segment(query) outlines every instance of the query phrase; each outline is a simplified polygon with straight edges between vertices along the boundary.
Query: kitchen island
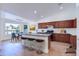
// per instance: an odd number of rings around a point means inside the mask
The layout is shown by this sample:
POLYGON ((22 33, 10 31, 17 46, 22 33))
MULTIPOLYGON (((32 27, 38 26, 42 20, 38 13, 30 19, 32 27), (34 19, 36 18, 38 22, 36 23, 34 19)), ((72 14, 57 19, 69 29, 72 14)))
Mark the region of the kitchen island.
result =
MULTIPOLYGON (((44 40, 44 46, 42 50, 44 53, 48 53, 50 48, 50 43, 51 37, 50 39, 51 34, 44 34, 32 33, 28 33, 23 35, 22 36, 22 37, 30 39, 28 38, 31 38, 37 40, 44 40)), ((29 43, 24 44, 26 43, 24 43, 27 39, 26 40, 22 40, 22 44, 26 45, 27 44, 29 43)), ((36 45, 37 45, 37 44, 36 43, 36 45)), ((38 48, 38 47, 37 46, 37 48, 38 48)), ((36 49, 36 48, 35 47, 35 49, 36 49)), ((40 47, 40 49, 41 49, 41 48, 40 47)))

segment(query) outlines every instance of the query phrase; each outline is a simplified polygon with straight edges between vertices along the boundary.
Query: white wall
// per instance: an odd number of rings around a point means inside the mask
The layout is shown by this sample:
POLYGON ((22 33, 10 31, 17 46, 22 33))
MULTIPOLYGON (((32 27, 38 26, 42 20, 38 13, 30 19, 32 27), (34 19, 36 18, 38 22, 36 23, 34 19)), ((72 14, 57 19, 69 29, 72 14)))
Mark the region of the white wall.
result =
POLYGON ((0 41, 1 39, 1 4, 0 6, 0 41))
MULTIPOLYGON (((0 41, 1 39, 1 29, 0 31, 0 41)), ((1 28, 1 21, 0 23, 0 30, 1 28)), ((1 15, 1 11, 0 14, 1 15)), ((1 20, 1 16, 0 17, 1 20)))
POLYGON ((0 40, 3 40, 4 38, 4 22, 3 24, 4 20, 2 17, 2 13, 0 11, 0 40))
POLYGON ((77 20, 77 37, 79 40, 79 3, 78 3, 76 8, 76 12, 77 20))
POLYGON ((79 57, 79 3, 77 3, 76 6, 76 10, 77 22, 77 54, 79 57))
MULTIPOLYGON (((0 31, 0 41, 1 39, 1 29, 0 31)), ((0 23, 0 30, 1 28, 1 21, 0 23)), ((1 15, 1 11, 0 14, 1 15)), ((1 20, 1 16, 0 17, 1 20)))

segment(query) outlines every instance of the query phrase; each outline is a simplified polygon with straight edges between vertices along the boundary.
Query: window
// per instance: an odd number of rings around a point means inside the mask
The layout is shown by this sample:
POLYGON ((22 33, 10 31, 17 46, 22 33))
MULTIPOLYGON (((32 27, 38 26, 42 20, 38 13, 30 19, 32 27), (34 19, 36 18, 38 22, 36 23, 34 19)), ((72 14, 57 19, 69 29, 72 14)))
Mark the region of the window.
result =
POLYGON ((18 33, 19 31, 19 24, 15 24, 9 23, 5 23, 5 32, 6 36, 8 34, 10 34, 14 32, 14 33, 18 33))
POLYGON ((24 25, 24 33, 27 33, 27 27, 28 29, 27 25, 24 25))

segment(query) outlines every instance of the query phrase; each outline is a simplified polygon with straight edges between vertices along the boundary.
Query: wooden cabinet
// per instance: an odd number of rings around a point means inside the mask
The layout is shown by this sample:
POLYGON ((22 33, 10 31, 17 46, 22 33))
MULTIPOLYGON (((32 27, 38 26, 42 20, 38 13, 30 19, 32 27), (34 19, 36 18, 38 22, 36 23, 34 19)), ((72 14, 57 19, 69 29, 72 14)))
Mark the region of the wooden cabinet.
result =
POLYGON ((75 19, 73 20, 72 21, 73 28, 77 28, 77 19, 75 19))
POLYGON ((70 44, 74 47, 76 48, 76 36, 70 36, 70 44))
POLYGON ((65 34, 59 33, 55 33, 52 35, 53 39, 51 40, 55 41, 68 43, 70 42, 70 34, 65 34))
POLYGON ((56 28, 72 28, 73 27, 73 23, 72 20, 68 20, 70 21, 62 21, 56 22, 55 27, 56 28))
POLYGON ((39 23, 38 26, 38 28, 47 28, 48 23, 39 23))
POLYGON ((76 40, 76 36, 74 35, 75 36, 68 34, 64 34, 58 33, 54 33, 52 36, 52 41, 63 42, 71 44, 72 47, 76 48, 76 43, 77 45, 76 40))
POLYGON ((76 28, 77 27, 76 23, 77 25, 76 20, 77 19, 71 19, 73 20, 68 20, 60 21, 52 22, 40 23, 38 24, 38 28, 47 28, 48 25, 50 25, 54 27, 55 28, 76 28))

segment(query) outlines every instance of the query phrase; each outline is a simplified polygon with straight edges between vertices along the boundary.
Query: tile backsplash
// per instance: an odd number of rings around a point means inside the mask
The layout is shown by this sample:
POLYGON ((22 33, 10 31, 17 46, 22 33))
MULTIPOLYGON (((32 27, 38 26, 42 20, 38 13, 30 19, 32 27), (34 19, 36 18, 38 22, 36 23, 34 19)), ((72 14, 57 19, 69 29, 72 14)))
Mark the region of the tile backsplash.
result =
MULTIPOLYGON (((76 29, 74 28, 69 29, 71 28, 65 28, 62 30, 66 30, 66 33, 74 35, 76 35, 76 29)), ((59 28, 57 28, 52 30, 54 30, 54 33, 61 33, 62 28, 57 29, 59 28)))

